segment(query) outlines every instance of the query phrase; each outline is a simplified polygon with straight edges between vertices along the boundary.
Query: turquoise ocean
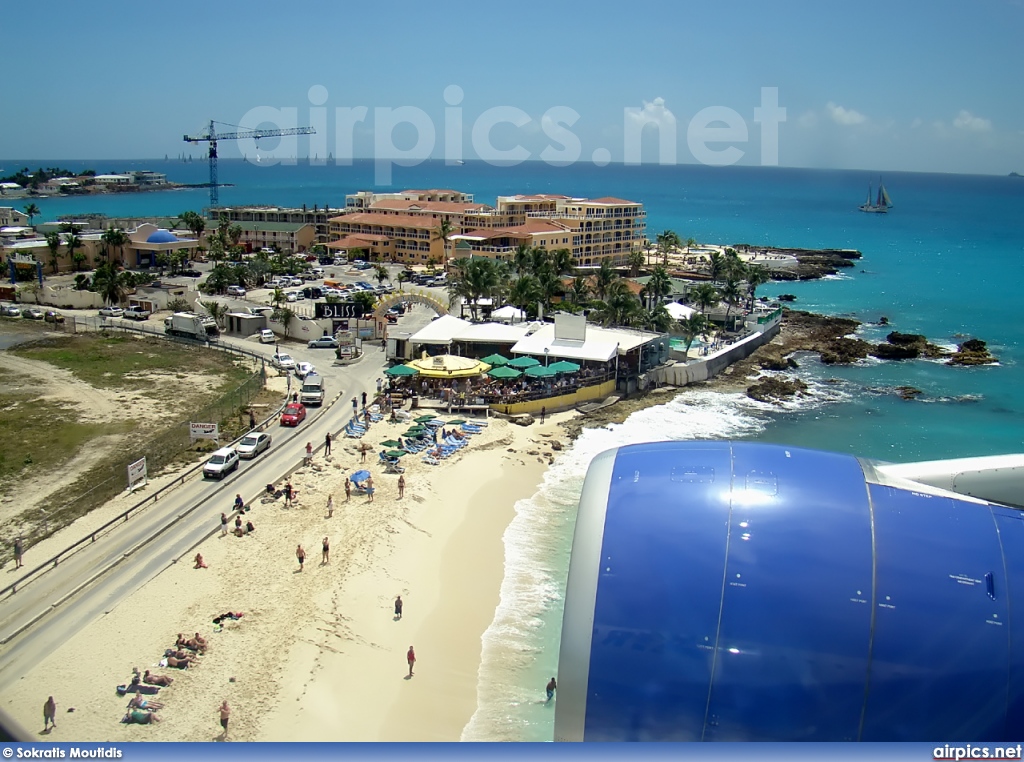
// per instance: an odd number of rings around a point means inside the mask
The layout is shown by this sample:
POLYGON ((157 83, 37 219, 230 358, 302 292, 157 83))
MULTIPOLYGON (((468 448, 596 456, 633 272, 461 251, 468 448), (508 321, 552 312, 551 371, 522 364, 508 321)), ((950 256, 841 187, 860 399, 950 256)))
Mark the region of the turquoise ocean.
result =
MULTIPOLYGON (((689 390, 664 405, 637 412, 622 424, 587 431, 552 464, 537 495, 516 505, 516 517, 505 534, 505 576, 496 617, 484 636, 478 710, 463 732, 464 740, 551 740, 554 706, 544 703, 544 684, 556 673, 562 600, 578 497, 589 461, 600 451, 625 444, 659 439, 736 438, 834 450, 895 462, 1024 451, 1024 299, 1024 178, 891 172, 882 177, 895 205, 887 216, 856 211, 878 173, 751 167, 577 165, 559 168, 532 162, 502 168, 475 161, 451 168, 438 161, 394 170, 394 185, 375 189, 372 161, 357 162, 352 166, 265 166, 226 159, 220 166, 222 204, 344 205, 344 194, 360 190, 394 191, 409 188, 452 188, 474 193, 478 202, 493 203, 498 195, 537 193, 620 197, 645 203, 649 236, 667 228, 702 242, 859 249, 865 257, 839 276, 814 282, 765 284, 759 295, 796 294, 795 307, 861 320, 858 336, 880 341, 889 330, 924 334, 933 342, 951 347, 968 336, 984 339, 999 363, 977 368, 953 368, 934 361, 867 362, 844 368, 824 367, 812 357, 798 357, 798 374, 810 387, 810 395, 780 407, 753 402, 742 395, 689 390), (903 401, 893 391, 904 384, 924 391, 916 401, 903 401), (881 315, 890 319, 889 328, 876 325, 881 315)), ((208 190, 192 190, 37 201, 45 220, 87 211, 113 216, 171 215, 208 205, 208 190)), ((191 163, 156 161, 33 162, 0 160, 7 173, 19 168, 58 164, 72 170, 121 171, 132 168, 166 172, 172 182, 197 183, 207 180, 207 164, 199 158, 191 163)))

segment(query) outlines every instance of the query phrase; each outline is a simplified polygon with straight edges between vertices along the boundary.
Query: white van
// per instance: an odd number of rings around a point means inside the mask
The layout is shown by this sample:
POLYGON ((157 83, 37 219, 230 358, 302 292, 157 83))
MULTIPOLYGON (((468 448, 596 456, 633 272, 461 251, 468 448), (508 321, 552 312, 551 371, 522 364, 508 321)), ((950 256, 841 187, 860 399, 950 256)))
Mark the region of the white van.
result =
POLYGON ((262 329, 259 333, 259 337, 260 343, 276 343, 276 336, 272 330, 268 329, 262 329))
POLYGON ((304 378, 300 393, 300 402, 305 405, 322 405, 325 397, 324 379, 320 376, 315 374, 310 374, 304 378))

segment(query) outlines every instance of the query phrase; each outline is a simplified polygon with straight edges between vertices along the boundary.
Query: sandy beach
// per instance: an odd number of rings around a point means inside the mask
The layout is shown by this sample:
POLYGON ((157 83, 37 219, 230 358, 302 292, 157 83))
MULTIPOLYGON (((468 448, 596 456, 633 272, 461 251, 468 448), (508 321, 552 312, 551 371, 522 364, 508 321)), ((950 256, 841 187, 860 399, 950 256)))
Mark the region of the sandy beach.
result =
MULTIPOLYGON (((564 438, 559 423, 572 415, 563 414, 526 428, 495 419, 462 450, 436 466, 426 465, 417 454, 404 457, 406 489, 400 500, 395 475, 381 473, 374 449, 366 457, 376 488, 373 503, 360 494, 345 502, 344 477, 362 466, 356 440, 337 439, 331 459, 318 453, 312 466, 295 471, 290 480, 300 494, 294 506, 285 509, 282 500, 256 500, 248 516, 257 531, 244 537, 214 535, 199 547, 209 567, 194 570, 191 557, 183 558, 52 653, 4 695, 3 706, 28 729, 36 733, 42 704, 51 693, 57 701, 57 730, 44 738, 55 741, 216 740, 220 737, 217 708, 225 698, 231 706, 230 741, 456 741, 475 710, 482 634, 493 618, 503 575, 503 533, 514 516, 515 501, 534 495, 552 453, 551 440, 564 438), (128 700, 117 695, 114 686, 128 682, 134 666, 176 678, 154 698, 164 703, 157 725, 143 726, 120 724, 128 700), (179 634, 199 631, 212 645, 195 667, 183 671, 155 666, 179 634), (211 619, 230 610, 245 615, 217 632, 211 619), (418 658, 413 678, 407 678, 406 650, 414 644, 418 658), (403 618, 396 619, 392 605, 397 594, 405 601, 403 618), (322 563, 321 540, 330 537, 330 563, 322 563), (295 550, 302 543, 307 560, 300 573, 295 550), (327 496, 334 494, 334 517, 327 518, 327 496)), ((377 423, 364 439, 373 447, 400 434, 408 424, 377 423)))

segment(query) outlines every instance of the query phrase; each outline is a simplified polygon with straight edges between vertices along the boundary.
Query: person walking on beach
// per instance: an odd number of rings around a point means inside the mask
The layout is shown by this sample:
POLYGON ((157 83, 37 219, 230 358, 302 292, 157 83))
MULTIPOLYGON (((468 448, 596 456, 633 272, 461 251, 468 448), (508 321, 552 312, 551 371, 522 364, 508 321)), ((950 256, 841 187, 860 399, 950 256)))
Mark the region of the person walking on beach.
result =
POLYGON ((348 477, 346 477, 344 486, 346 497, 346 502, 350 501, 351 493, 351 483, 348 477))
POLYGON ((546 687, 547 700, 550 701, 553 699, 557 685, 556 680, 554 676, 552 676, 546 687))
POLYGON ((543 424, 545 420, 546 414, 546 406, 542 406, 541 410, 540 421, 543 424))
POLYGON ((49 731, 51 724, 53 729, 57 726, 55 725, 56 705, 53 696, 50 696, 44 704, 43 710, 44 718, 44 733, 49 731))
POLYGON ((366 463, 366 454, 368 450, 368 445, 365 443, 363 443, 360 448, 361 454, 361 463, 366 463))
POLYGON ((364 390, 361 395, 362 403, 362 407, 366 409, 367 403, 367 394, 364 390))
POLYGON ((404 497, 405 486, 405 482, 404 475, 400 475, 399 479, 397 483, 398 487, 399 497, 400 499, 404 497))
POLYGON ((352 400, 353 413, 357 415, 358 413, 358 401, 356 397, 353 397, 352 400))
POLYGON ((402 599, 399 594, 395 600, 394 605, 395 619, 398 620, 402 619, 403 603, 402 599))
POLYGON ((293 490, 292 486, 289 481, 285 486, 284 490, 285 504, 287 506, 291 505, 293 497, 293 490))
POLYGON ((221 536, 226 536, 228 532, 228 518, 226 514, 222 512, 221 517, 221 536))
POLYGON ((297 546, 296 555, 299 565, 299 572, 303 571, 305 558, 305 552, 301 544, 297 546))
POLYGON ((374 489, 372 476, 367 477, 365 484, 366 491, 368 498, 368 502, 373 502, 374 489))
POLYGON ((334 508, 333 503, 333 494, 328 495, 327 508, 327 518, 333 518, 333 512, 334 508))
POLYGON ((331 453, 332 438, 330 432, 328 432, 325 437, 325 457, 330 455, 331 453))
POLYGON ((322 542, 322 565, 329 563, 329 555, 330 549, 329 542, 329 538, 325 536, 322 542))
POLYGON ((16 569, 23 567, 23 559, 24 547, 22 538, 19 535, 14 542, 14 553, 16 564, 16 569))
POLYGON ((311 465, 313 458, 313 449, 310 441, 306 443, 305 450, 305 456, 304 465, 311 465))
POLYGON ((222 732, 221 737, 223 740, 227 740, 228 734, 228 726, 231 710, 226 699, 224 700, 219 708, 220 723, 222 728, 222 732))
POLYGON ((416 660, 416 655, 414 649, 411 644, 407 653, 408 673, 408 677, 412 677, 414 673, 413 670, 416 660))

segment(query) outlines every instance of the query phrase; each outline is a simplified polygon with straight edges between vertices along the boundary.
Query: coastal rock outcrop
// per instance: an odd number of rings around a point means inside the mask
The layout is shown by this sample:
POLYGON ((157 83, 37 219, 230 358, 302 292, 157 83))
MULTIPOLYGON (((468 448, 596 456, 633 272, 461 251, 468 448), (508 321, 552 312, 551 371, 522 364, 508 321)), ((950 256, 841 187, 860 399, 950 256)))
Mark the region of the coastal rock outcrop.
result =
POLYGON ((951 365, 972 366, 990 364, 998 361, 997 359, 989 353, 986 342, 978 339, 970 339, 958 345, 958 351, 952 354, 947 364, 951 365))
POLYGON ((900 386, 895 388, 897 393, 903 400, 914 400, 923 393, 922 390, 909 386, 900 386))
POLYGON ((770 356, 760 360, 760 367, 765 370, 774 371, 783 371, 797 368, 798 364, 795 360, 789 357, 775 356, 770 356))
POLYGON ((807 385, 802 381, 798 379, 769 378, 748 387, 746 391, 747 396, 758 401, 777 403, 806 391, 807 385))
POLYGON ((908 334, 894 331, 887 335, 885 343, 878 344, 870 354, 880 359, 891 360, 914 359, 921 356, 932 358, 948 356, 949 353, 938 346, 928 342, 925 336, 917 334, 908 334))
POLYGON ((842 337, 830 341, 821 348, 820 355, 822 363, 827 365, 842 364, 849 364, 867 357, 871 348, 870 344, 864 340, 842 337))

